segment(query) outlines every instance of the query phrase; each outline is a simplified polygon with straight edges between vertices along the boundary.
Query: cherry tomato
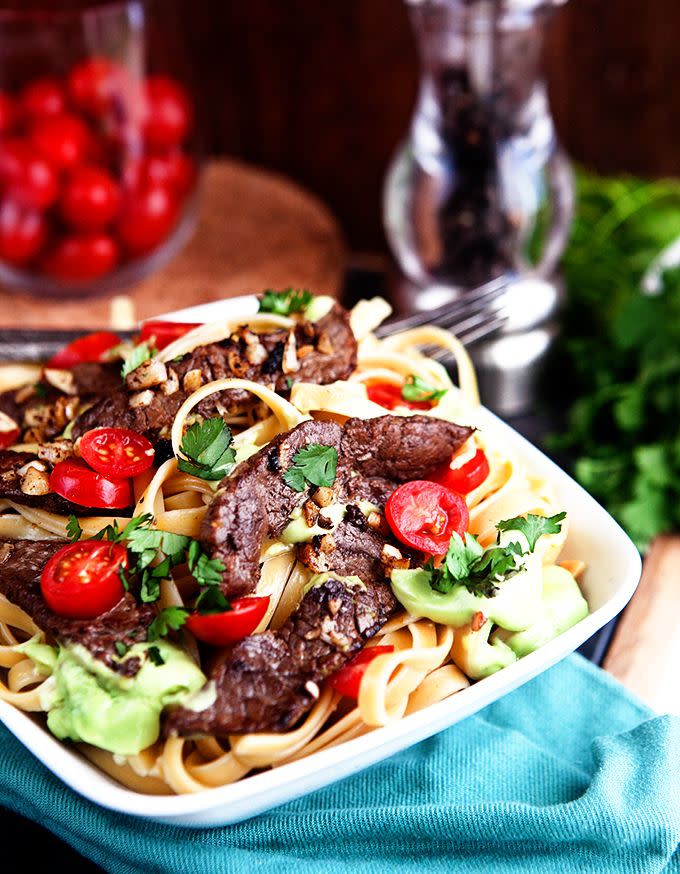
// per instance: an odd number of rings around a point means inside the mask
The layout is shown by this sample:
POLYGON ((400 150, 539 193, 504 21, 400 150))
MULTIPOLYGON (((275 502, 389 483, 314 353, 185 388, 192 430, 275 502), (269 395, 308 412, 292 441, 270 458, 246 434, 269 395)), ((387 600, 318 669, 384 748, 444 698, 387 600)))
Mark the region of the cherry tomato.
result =
POLYGON ((266 613, 270 599, 269 595, 264 597, 246 597, 237 599, 231 602, 232 609, 226 612, 209 614, 192 613, 187 619, 186 625, 189 631, 199 640, 213 646, 227 646, 251 634, 259 624, 266 613))
POLYGON ((6 191, 12 198, 25 204, 41 209, 47 208, 56 200, 58 193, 58 181, 56 173, 50 165, 29 143, 17 138, 0 141, 0 177, 5 183, 6 191))
POLYGON ((129 163, 124 172, 125 186, 131 189, 142 188, 149 185, 158 185, 169 188, 177 197, 182 198, 191 190, 196 178, 196 167, 194 161, 180 149, 172 149, 167 152, 150 154, 129 163))
POLYGON ((0 205, 0 259, 15 265, 25 264, 33 259, 41 250, 47 238, 47 226, 43 213, 39 210, 30 206, 25 206, 13 200, 5 199, 0 205))
POLYGON ((145 90, 146 114, 144 128, 144 138, 147 144, 153 148, 169 148, 180 144, 186 136, 190 128, 192 120, 191 102, 185 89, 176 81, 169 76, 158 75, 147 78, 145 90))
POLYGON ((32 130, 31 139, 38 152, 54 167, 60 170, 71 169, 83 162, 89 149, 90 135, 89 129, 81 119, 73 115, 63 114, 58 116, 44 118, 36 122, 32 130))
POLYGON ((19 109, 15 99, 5 92, 0 91, 0 135, 6 135, 12 132, 19 120, 19 109))
POLYGON ((100 541, 87 540, 70 544, 59 550, 48 562, 42 572, 40 584, 44 599, 50 610, 61 616, 77 619, 92 619, 112 609, 124 596, 124 588, 118 572, 127 566, 127 550, 123 545, 100 541))
POLYGON ((468 508, 463 498, 458 494, 436 483, 422 480, 415 480, 399 486, 390 496, 385 507, 386 517, 391 529, 398 539, 407 545, 433 555, 444 555, 447 551, 452 533, 456 531, 462 538, 467 530, 469 522, 468 508))
POLYGON ((140 340, 145 341, 149 341, 153 347, 160 351, 175 340, 183 336, 189 331, 199 326, 199 323, 185 323, 157 320, 149 320, 142 325, 140 332, 140 340))
POLYGON ((385 382, 386 383, 372 383, 367 386, 368 399, 388 409, 392 410, 399 406, 405 407, 410 409, 427 410, 431 409, 432 405, 429 401, 408 401, 403 398, 401 387, 394 384, 385 382))
POLYGON ((92 57, 84 60, 73 67, 68 78, 68 90, 70 99, 77 108, 93 116, 98 117, 107 112, 115 100, 121 96, 126 77, 123 68, 106 58, 98 57, 92 57))
POLYGON ((94 280, 110 272, 118 261, 118 253, 116 244, 112 237, 102 233, 91 233, 64 237, 59 240, 42 261, 42 269, 48 275, 60 280, 94 280))
POLYGON ((87 431, 83 436, 80 443, 80 455, 94 470, 107 476, 118 477, 133 477, 152 467, 155 451, 151 443, 142 434, 123 428, 103 427, 87 431))
POLYGON ((8 415, 0 411, 0 449, 5 449, 11 446, 16 442, 20 435, 20 431, 16 422, 8 415))
POLYGON ((121 198, 119 187, 113 177, 106 170, 96 167, 84 166, 75 169, 66 183, 61 200, 61 211, 65 220, 78 230, 100 230, 113 221, 119 211, 121 198))
POLYGON ((329 679, 330 686, 341 694, 354 699, 358 698, 361 683, 368 664, 377 656, 393 652, 394 645, 377 645, 363 649, 347 664, 332 675, 329 679))
POLYGON ((140 255, 153 249, 167 237, 175 224, 178 216, 178 205, 176 200, 166 188, 156 185, 139 189, 128 194, 124 199, 118 226, 118 234, 123 245, 130 255, 140 255))
POLYGON ((119 509, 128 507, 133 503, 130 480, 105 476, 92 470, 82 462, 72 459, 67 459, 56 464, 50 476, 50 489, 67 500, 85 507, 93 507, 119 509))
POLYGON ((451 467, 450 461, 436 467, 428 474, 428 478, 459 494, 467 494, 476 488, 487 478, 490 470, 488 460, 483 450, 479 449, 472 458, 459 467, 451 467))
POLYGON ((47 363, 47 367, 58 369, 68 369, 77 364, 88 362, 101 362, 106 360, 106 353, 114 347, 120 344, 121 340, 119 336, 111 332, 95 332, 79 338, 75 340, 56 353, 47 363))
POLYGON ((57 79, 45 77, 34 80, 24 87, 21 93, 21 102, 25 115, 31 120, 38 120, 43 118, 62 114, 66 108, 66 101, 64 89, 57 79))

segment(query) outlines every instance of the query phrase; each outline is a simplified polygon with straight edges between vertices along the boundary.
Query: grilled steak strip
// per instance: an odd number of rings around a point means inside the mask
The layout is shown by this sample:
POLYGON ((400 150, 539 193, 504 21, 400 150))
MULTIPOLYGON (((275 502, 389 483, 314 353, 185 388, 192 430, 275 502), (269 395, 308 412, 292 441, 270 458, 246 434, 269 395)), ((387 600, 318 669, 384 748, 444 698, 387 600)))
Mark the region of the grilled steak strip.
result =
POLYGON ((93 619, 81 620, 62 617, 52 612, 45 603, 40 590, 40 575, 46 563, 65 544, 60 541, 23 541, 0 541, 0 592, 12 603, 24 610, 47 635, 58 642, 81 644, 95 657, 111 668, 127 676, 134 676, 141 666, 139 658, 130 658, 121 663, 116 660, 115 642, 119 641, 129 646, 146 638, 146 629, 156 615, 153 605, 138 604, 132 594, 126 593, 117 605, 109 611, 93 619))
POLYGON ((201 712, 179 709, 169 712, 166 722, 166 733, 184 736, 198 734, 223 735, 264 731, 282 732, 291 729, 313 705, 318 696, 318 685, 348 662, 381 627, 395 608, 396 603, 389 587, 385 585, 352 586, 340 580, 330 578, 309 591, 298 608, 278 632, 269 631, 245 638, 226 654, 214 670, 212 678, 216 685, 217 699, 211 707, 201 712))
MULTIPOLYGON (((315 486, 298 493, 285 483, 282 476, 298 450, 313 442, 337 448, 339 457, 334 499, 344 502, 367 498, 381 507, 398 483, 418 478, 433 467, 449 458, 472 434, 473 429, 424 416, 403 417, 385 416, 369 420, 350 419, 343 428, 332 422, 309 421, 276 438, 256 454, 242 463, 222 483, 207 513, 201 528, 201 539, 207 551, 226 565, 223 589, 228 596, 239 597, 255 590, 259 576, 259 557, 264 538, 279 536, 290 520, 290 512, 306 503, 315 486)), ((351 566, 356 559, 362 572, 374 580, 377 561, 386 538, 360 530, 351 519, 346 519, 326 540, 325 547, 335 544, 336 560, 327 557, 324 569, 337 570, 351 566)))
MULTIPOLYGON (((295 342, 298 369, 291 371, 284 363, 284 352, 289 341, 289 330, 278 330, 256 335, 244 327, 222 342, 198 347, 179 361, 168 363, 167 369, 170 380, 169 384, 151 388, 143 403, 129 404, 136 393, 124 387, 102 399, 79 417, 74 426, 74 437, 92 428, 108 426, 123 427, 142 433, 155 443, 168 435, 177 411, 192 391, 192 372, 199 372, 200 384, 223 378, 238 377, 273 387, 280 394, 287 395, 290 390, 289 380, 324 384, 347 378, 355 368, 357 345, 349 323, 349 314, 336 303, 325 317, 316 322, 301 322, 292 332, 295 342)), ((241 389, 224 391, 205 399, 196 407, 196 413, 204 417, 229 413, 253 405, 253 397, 241 389)))

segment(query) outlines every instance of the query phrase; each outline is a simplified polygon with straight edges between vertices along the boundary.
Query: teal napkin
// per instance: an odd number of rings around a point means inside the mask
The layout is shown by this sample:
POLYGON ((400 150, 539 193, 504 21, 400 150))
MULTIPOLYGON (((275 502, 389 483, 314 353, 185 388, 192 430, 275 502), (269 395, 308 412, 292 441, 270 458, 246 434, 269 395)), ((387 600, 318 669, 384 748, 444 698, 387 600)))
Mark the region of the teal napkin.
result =
POLYGON ((0 803, 39 822, 108 871, 129 874, 141 872, 169 874, 233 874, 263 872, 370 872, 396 874, 413 872, 473 872, 499 874, 639 872, 680 872, 680 719, 655 716, 612 679, 579 656, 572 656, 525 686, 454 727, 355 776, 247 822, 231 827, 196 830, 154 824, 108 812, 83 800, 59 783, 0 726, 0 803))

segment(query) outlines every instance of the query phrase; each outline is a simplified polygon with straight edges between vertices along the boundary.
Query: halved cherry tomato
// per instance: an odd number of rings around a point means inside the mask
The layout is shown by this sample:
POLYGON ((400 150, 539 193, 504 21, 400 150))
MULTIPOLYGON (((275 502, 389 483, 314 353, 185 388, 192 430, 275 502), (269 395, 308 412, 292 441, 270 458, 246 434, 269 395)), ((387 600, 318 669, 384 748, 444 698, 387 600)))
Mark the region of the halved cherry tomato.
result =
POLYGON ((403 398, 401 387, 393 384, 385 382, 386 383, 372 383, 367 386, 368 399, 388 409, 392 410, 399 406, 405 407, 411 409, 424 410, 428 410, 432 408, 432 404, 428 401, 408 401, 403 398))
POLYGON ((57 463, 50 476, 50 489, 66 499, 84 507, 91 507, 119 509, 126 508, 133 503, 131 485, 129 479, 111 478, 92 470, 83 463, 72 458, 57 463))
POLYGON ((68 544, 59 550, 46 564, 41 576, 41 590, 46 603, 50 610, 61 616, 79 619, 92 619, 113 608, 125 594, 119 574, 120 569, 127 567, 127 549, 121 544, 114 544, 103 541, 85 541, 68 544))
POLYGON ((347 664, 332 675, 329 680, 331 687, 341 694, 354 699, 358 698, 361 683, 368 664, 377 656, 393 652, 394 645, 377 645, 363 649, 347 664))
POLYGON ((133 477, 146 470, 153 464, 155 450, 149 440, 139 433, 123 428, 103 427, 87 431, 83 436, 80 443, 80 453, 83 459, 96 471, 107 476, 118 477, 133 477))
POLYGON ((436 483, 423 480, 415 480, 401 485, 390 495, 385 508, 386 517, 391 529, 398 539, 407 545, 433 555, 444 555, 447 551, 452 533, 456 532, 463 538, 469 523, 469 512, 464 499, 458 494, 436 483))
POLYGON ((490 469, 487 457, 483 450, 479 449, 472 458, 458 467, 451 467, 451 462, 447 462, 434 468, 428 475, 428 479, 444 486, 459 494, 467 494, 479 486, 489 475, 490 469))
POLYGON ((269 595, 264 597, 246 597, 237 599, 231 602, 231 610, 220 613, 207 614, 193 613, 187 618, 186 625, 189 631, 199 640, 213 646, 225 646, 235 642, 251 634, 259 624, 266 613, 270 599, 269 595))
POLYGON ((148 320, 142 326, 140 332, 140 340, 150 342, 156 350, 161 350, 175 340, 183 336, 188 332, 199 326, 199 323, 185 323, 157 320, 148 320))
POLYGON ((121 340, 119 336, 111 332, 102 331, 88 334, 75 340, 56 353, 47 364, 47 368, 68 369, 78 364, 88 362, 101 362, 105 360, 105 353, 114 347, 120 344, 121 340))

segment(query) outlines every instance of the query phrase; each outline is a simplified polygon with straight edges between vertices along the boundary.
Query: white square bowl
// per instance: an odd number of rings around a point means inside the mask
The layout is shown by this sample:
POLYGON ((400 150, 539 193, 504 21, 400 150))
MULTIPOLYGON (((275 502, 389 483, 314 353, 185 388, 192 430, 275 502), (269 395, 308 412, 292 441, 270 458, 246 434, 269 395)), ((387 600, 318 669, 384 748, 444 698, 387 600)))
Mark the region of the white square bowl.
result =
MULTIPOLYGON (((350 775, 452 725, 502 697, 569 655, 622 610, 636 589, 641 573, 640 553, 622 529, 590 495, 534 446, 488 411, 482 411, 480 426, 487 420, 529 468, 552 483, 570 520, 569 534, 562 558, 580 558, 588 564, 581 583, 591 611, 587 617, 551 642, 499 672, 442 701, 353 740, 286 765, 245 778, 237 783, 191 795, 159 796, 140 794, 123 788, 70 747, 58 741, 33 718, 0 700, 0 720, 32 753, 64 783, 93 802, 119 812, 161 822, 193 827, 209 827, 236 823, 350 775)), ((247 316, 256 310, 256 300, 251 296, 186 309, 167 316, 175 320, 206 321, 226 316, 247 316)))

